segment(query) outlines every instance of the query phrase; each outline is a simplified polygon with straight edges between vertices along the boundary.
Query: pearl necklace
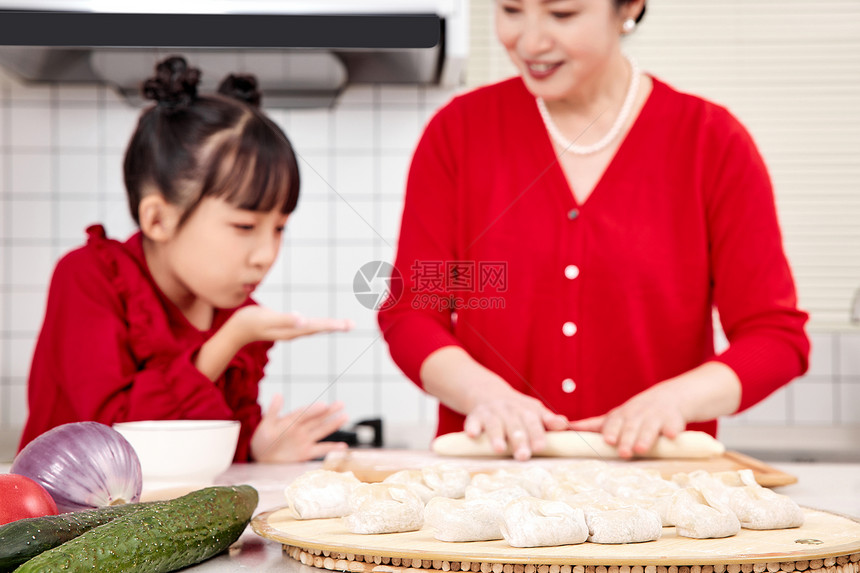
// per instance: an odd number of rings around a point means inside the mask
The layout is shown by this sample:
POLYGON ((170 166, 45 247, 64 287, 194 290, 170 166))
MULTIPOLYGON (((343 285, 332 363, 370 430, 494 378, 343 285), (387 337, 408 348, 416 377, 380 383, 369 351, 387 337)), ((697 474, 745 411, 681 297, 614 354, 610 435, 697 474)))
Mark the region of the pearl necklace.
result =
POLYGON ((536 96, 536 102, 545 126, 552 138, 564 151, 579 155, 587 155, 595 153, 605 148, 616 139, 630 116, 638 90, 640 79, 640 72, 637 66, 630 58, 626 58, 630 64, 631 70, 631 77, 629 87, 618 116, 608 132, 599 141, 589 145, 575 145, 575 140, 569 140, 561 132, 553 121, 542 98, 536 96))

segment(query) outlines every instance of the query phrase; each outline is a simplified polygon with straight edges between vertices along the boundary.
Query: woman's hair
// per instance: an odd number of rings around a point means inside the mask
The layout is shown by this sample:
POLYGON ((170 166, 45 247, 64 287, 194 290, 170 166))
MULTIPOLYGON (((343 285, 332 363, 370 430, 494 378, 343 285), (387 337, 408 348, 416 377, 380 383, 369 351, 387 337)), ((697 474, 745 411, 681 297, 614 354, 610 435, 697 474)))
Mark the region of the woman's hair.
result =
POLYGON ((155 75, 144 82, 142 88, 143 97, 157 102, 142 113, 124 157, 124 178, 132 217, 138 225, 140 200, 151 192, 160 192, 166 201, 183 209, 180 226, 205 197, 218 197, 239 208, 257 211, 270 211, 278 207, 283 214, 291 213, 297 205, 300 183, 297 161, 290 142, 282 130, 259 110, 260 97, 255 76, 231 75, 224 79, 214 95, 197 95, 200 70, 188 66, 184 57, 172 56, 158 63, 155 68, 155 75))
MULTIPOLYGON (((634 19, 637 24, 641 21, 644 16, 647 7, 647 3, 642 5, 643 7, 639 15, 634 19)), ((615 0, 616 8, 620 8, 628 3, 632 0, 615 0)))

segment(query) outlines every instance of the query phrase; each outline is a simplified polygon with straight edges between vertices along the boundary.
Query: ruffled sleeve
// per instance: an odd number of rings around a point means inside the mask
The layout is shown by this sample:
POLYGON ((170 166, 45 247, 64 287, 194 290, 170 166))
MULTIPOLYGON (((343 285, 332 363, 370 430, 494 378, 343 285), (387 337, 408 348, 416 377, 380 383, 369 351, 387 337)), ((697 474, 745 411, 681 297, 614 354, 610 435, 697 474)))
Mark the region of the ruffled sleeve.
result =
POLYGON ((44 323, 37 343, 29 382, 30 414, 21 445, 54 426, 67 422, 90 420, 111 424, 116 422, 152 419, 239 419, 242 423, 242 443, 237 451, 236 460, 248 460, 250 436, 259 422, 259 405, 255 415, 251 399, 256 405, 256 390, 265 362, 265 353, 248 354, 245 348, 233 360, 228 378, 213 383, 194 366, 194 358, 205 340, 203 333, 183 331, 170 322, 169 313, 142 263, 126 249, 126 245, 107 238, 101 225, 88 228, 88 245, 64 256, 57 265, 52 279, 44 323))

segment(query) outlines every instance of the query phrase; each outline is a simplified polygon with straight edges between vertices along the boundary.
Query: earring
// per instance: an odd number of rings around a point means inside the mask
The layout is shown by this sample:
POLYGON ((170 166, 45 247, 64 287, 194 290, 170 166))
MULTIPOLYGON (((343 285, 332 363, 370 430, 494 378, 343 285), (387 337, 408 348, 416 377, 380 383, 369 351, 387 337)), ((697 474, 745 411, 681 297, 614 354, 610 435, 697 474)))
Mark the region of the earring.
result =
POLYGON ((636 27, 636 23, 634 19, 628 18, 623 22, 622 26, 622 30, 624 34, 629 34, 633 32, 636 27))

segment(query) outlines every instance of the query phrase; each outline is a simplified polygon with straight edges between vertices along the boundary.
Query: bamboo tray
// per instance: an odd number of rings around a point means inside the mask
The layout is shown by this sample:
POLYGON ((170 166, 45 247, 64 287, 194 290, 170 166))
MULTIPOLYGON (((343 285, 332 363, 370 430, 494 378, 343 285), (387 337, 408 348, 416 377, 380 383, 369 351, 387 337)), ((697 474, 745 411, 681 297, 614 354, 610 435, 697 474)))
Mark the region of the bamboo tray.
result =
POLYGON ((850 518, 819 510, 805 509, 806 521, 801 528, 766 531, 743 530, 734 537, 701 540, 678 537, 673 527, 664 528, 661 539, 645 543, 610 545, 587 543, 576 545, 524 549, 510 547, 503 540, 483 542, 451 543, 435 540, 429 530, 393 534, 363 535, 349 533, 340 519, 295 520, 286 508, 258 514, 251 522, 252 529, 262 537, 281 543, 289 555, 305 564, 325 569, 358 573, 410 573, 420 570, 496 573, 770 573, 800 571, 824 573, 860 573, 860 523, 850 518))

